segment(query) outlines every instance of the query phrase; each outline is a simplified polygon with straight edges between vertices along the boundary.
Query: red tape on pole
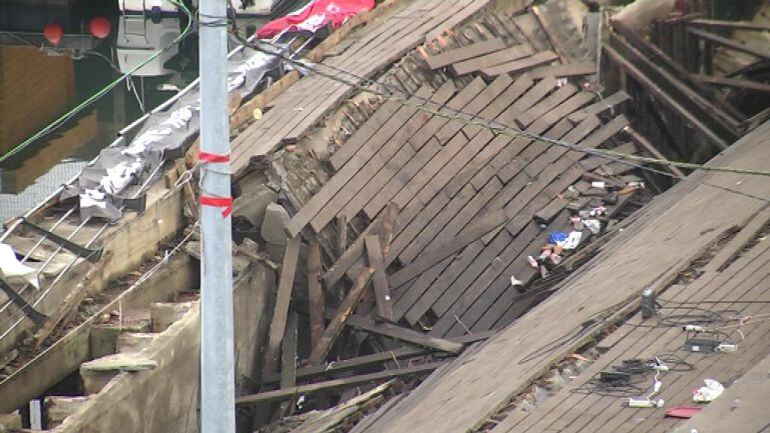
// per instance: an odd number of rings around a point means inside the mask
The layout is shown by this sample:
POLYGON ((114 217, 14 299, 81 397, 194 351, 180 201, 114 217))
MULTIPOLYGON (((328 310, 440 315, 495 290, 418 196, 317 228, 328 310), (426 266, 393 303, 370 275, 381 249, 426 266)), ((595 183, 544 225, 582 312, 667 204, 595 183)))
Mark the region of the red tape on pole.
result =
MULTIPOLYGON (((203 206, 208 206, 224 208, 222 212, 223 218, 227 218, 231 213, 233 200, 232 197, 218 197, 204 196, 202 195, 200 199, 200 204, 203 206)), ((217 154, 206 152, 200 152, 198 157, 200 161, 210 163, 225 163, 230 161, 230 154, 217 154)))
POLYGON ((224 163, 230 161, 230 154, 216 154, 205 152, 200 152, 198 157, 199 161, 213 163, 224 163))
POLYGON ((200 204, 203 206, 209 206, 223 208, 222 214, 223 218, 227 218, 231 214, 232 210, 232 205, 233 201, 232 197, 222 197, 200 196, 200 204))

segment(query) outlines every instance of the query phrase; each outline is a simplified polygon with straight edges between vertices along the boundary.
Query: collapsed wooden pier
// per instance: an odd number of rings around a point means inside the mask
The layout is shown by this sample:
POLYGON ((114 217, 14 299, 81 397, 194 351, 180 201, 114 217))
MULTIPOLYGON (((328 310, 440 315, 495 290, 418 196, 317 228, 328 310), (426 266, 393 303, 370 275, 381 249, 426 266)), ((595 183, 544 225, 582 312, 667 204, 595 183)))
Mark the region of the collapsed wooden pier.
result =
MULTIPOLYGON (((243 105, 233 116, 234 210, 239 430, 272 432, 367 431, 664 431, 683 424, 654 408, 634 409, 619 405, 618 397, 591 393, 597 376, 625 359, 651 359, 687 341, 681 328, 666 325, 666 308, 710 309, 730 312, 720 319, 766 315, 767 182, 763 177, 684 170, 668 164, 655 168, 593 151, 702 162, 721 152, 710 164, 767 170, 765 114, 738 110, 735 88, 762 90, 760 81, 714 78, 716 45, 747 51, 708 30, 724 23, 685 13, 657 21, 649 41, 620 23, 596 27, 605 17, 573 1, 521 2, 472 1, 428 2, 390 0, 345 25, 307 55, 316 64, 303 76, 295 70, 243 105), (658 319, 642 319, 637 307, 643 288, 653 287, 662 301, 658 319), (680 48, 682 31, 690 40, 680 48), (586 28, 577 23, 586 12, 586 28)), ((3 401, 8 412, 36 397, 49 397, 55 431, 103 431, 130 426, 144 430, 187 431, 196 415, 197 366, 197 233, 189 226, 173 257, 157 278, 143 286, 107 302, 69 334, 54 326, 50 349, 17 360, 0 390, 25 390, 3 401), (70 402, 46 390, 79 369, 84 393, 70 402), (143 394, 168 403, 168 415, 152 411, 143 394), (133 317, 148 332, 137 333, 123 327, 133 317), (180 375, 186 375, 184 386, 159 387, 180 375), (136 355, 133 366, 124 363, 128 352, 136 355), (164 277, 174 287, 158 290, 164 277)), ((690 352, 668 360, 692 368, 666 374, 661 396, 672 405, 688 402, 688 391, 706 376, 719 378, 736 395, 756 395, 764 386, 729 385, 767 355, 765 322, 741 322, 737 353, 706 357, 690 352)), ((194 188, 178 188, 177 176, 187 176, 181 158, 156 188, 170 208, 158 218, 175 224, 141 238, 170 238, 179 232, 185 214, 194 221, 194 188)), ((123 266, 94 281, 96 292, 143 261, 139 253, 123 266)), ((713 404, 685 425, 700 429, 725 405, 713 404)), ((37 223, 50 228, 55 206, 38 215, 37 223)), ((80 290, 66 301, 70 313, 82 308, 80 290)), ((118 236, 103 249, 104 258, 122 250, 118 236)), ((195 145, 187 155, 188 166, 195 166, 195 145)), ((153 219, 139 216, 134 223, 141 228, 153 219)), ((740 413, 758 413, 753 400, 740 413)), ((89 268, 83 259, 73 279, 89 268)), ((764 53, 751 48, 749 54, 763 60, 764 53)), ((156 250, 139 248, 148 257, 156 250)))

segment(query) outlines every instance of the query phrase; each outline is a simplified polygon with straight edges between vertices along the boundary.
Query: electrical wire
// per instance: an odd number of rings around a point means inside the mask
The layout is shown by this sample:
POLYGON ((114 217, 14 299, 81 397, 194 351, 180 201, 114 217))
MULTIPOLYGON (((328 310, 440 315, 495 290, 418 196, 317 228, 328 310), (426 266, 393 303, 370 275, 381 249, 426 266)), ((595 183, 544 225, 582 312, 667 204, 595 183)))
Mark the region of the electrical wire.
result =
MULTIPOLYGON (((27 148, 37 140, 52 132, 72 118, 80 112, 107 94, 119 84, 131 76, 137 71, 188 36, 192 28, 193 20, 189 18, 187 24, 181 33, 166 45, 149 56, 133 68, 101 89, 73 108, 22 142, 12 148, 0 157, 0 164, 27 148)), ((186 13, 188 17, 192 17, 190 11, 183 3, 176 0, 167 0, 181 9, 186 13)))
MULTIPOLYGON (((571 392, 583 394, 594 394, 604 397, 616 397, 623 398, 641 396, 647 389, 637 386, 647 381, 650 375, 654 373, 653 384, 659 381, 659 377, 670 372, 685 372, 695 370, 695 366, 678 355, 671 353, 664 353, 648 359, 641 358, 625 359, 621 361, 621 365, 611 365, 611 371, 600 372, 581 386, 571 390, 571 392), (660 370, 659 366, 665 366, 667 370, 660 370)), ((649 399, 657 393, 654 389, 647 397, 649 399)))

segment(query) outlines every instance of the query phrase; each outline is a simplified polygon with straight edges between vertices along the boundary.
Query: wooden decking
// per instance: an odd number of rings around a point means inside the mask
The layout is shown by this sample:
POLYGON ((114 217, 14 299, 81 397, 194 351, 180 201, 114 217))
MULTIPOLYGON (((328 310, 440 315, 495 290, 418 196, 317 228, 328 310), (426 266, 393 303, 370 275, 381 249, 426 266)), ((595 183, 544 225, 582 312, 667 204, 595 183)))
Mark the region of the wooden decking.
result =
MULTIPOLYGON (((325 59, 318 68, 343 80, 358 82, 358 77, 371 77, 388 66, 436 32, 440 33, 467 18, 487 5, 488 1, 456 0, 431 0, 427 1, 412 1, 396 13, 378 20, 368 25, 364 32, 339 55, 325 59), (338 71, 343 70, 356 75, 346 74, 338 71), (328 65, 338 70, 327 68, 322 65, 328 65)), ((319 122, 348 95, 352 87, 331 79, 311 74, 292 86, 271 103, 272 107, 264 116, 239 135, 231 144, 233 170, 238 174, 247 166, 251 158, 265 155, 276 149, 280 144, 294 142, 319 122)))
POLYGON ((615 148, 626 153, 647 152, 630 141, 627 118, 619 114, 630 97, 622 92, 602 99, 582 89, 576 77, 590 73, 556 57, 538 19, 530 12, 515 16, 491 10, 409 53, 388 74, 389 82, 403 89, 409 99, 385 98, 334 137, 331 156, 308 151, 319 148, 312 137, 300 139, 295 149, 275 155, 275 162, 286 168, 285 202, 292 217, 284 227, 292 242, 302 239, 300 251, 307 250, 307 267, 294 259, 281 275, 308 272, 307 300, 304 288, 280 285, 278 300, 291 291, 291 304, 277 303, 272 322, 280 332, 272 333, 261 393, 239 398, 240 405, 290 399, 293 387, 315 393, 388 378, 425 374, 446 364, 433 362, 456 356, 472 360, 475 344, 507 325, 549 294, 547 290, 528 292, 529 283, 547 270, 532 266, 528 256, 539 257, 553 232, 581 231, 584 246, 594 239, 589 229, 573 227, 569 217, 601 207, 603 229, 629 202, 647 195, 631 183, 643 183, 631 167, 564 146, 554 146, 526 134, 540 135, 586 148, 615 148), (307 316, 312 327, 309 352, 296 351, 300 367, 284 360, 278 373, 278 344, 294 344, 294 339, 279 341, 292 312, 307 316), (482 59, 485 68, 506 65, 513 59, 539 58, 545 53, 545 66, 532 77, 526 72, 544 65, 542 61, 489 75, 472 63, 482 59), (505 124, 515 128, 504 135, 484 125, 505 124), (356 330, 357 345, 351 345, 346 329, 356 330), (606 182, 610 189, 591 188, 591 181, 606 182), (426 368, 399 369, 400 361, 426 368), (281 381, 285 370, 297 380, 281 381), (557 75, 565 72, 574 79, 568 81, 557 75), (358 372, 358 376, 342 376, 343 371, 358 372))
MULTIPOLYGON (((726 300, 738 295, 751 299, 766 299, 767 241, 763 239, 724 270, 716 264, 727 263, 749 241, 728 243, 712 260, 714 264, 690 286, 678 287, 672 284, 680 273, 691 267, 695 259, 736 227, 756 226, 755 218, 766 221, 767 178, 708 172, 696 172, 641 210, 632 222, 591 261, 559 286, 559 291, 497 335, 484 343, 466 361, 453 363, 434 378, 430 378, 414 392, 382 413, 362 431, 383 432, 421 431, 465 432, 477 429, 551 367, 593 339, 595 335, 615 321, 631 312, 637 306, 641 290, 649 286, 658 291, 661 298, 702 299, 707 294, 726 300), (743 195, 698 183, 703 182, 740 191, 743 195), (693 298, 696 288, 703 286, 705 291, 693 298), (748 265, 754 271, 743 271, 748 265)), ((567 422, 555 431, 570 431, 591 424, 585 431, 597 431, 607 425, 610 431, 627 430, 637 417, 650 414, 642 410, 624 409, 618 399, 600 401, 596 396, 573 395, 566 392, 561 396, 569 400, 564 407, 555 402, 554 412, 534 410, 526 423, 564 412, 574 403, 577 408, 564 416, 567 422)), ((744 330, 749 346, 733 355, 705 357, 694 371, 719 374, 728 383, 768 353, 765 323, 744 330)), ((681 345, 681 331, 669 329, 633 329, 633 322, 621 328, 632 333, 602 358, 610 361, 640 354, 652 354, 681 345)), ((770 123, 765 123, 710 162, 715 165, 767 169, 770 164, 770 148, 764 145, 770 135, 770 123)), ((684 402, 692 385, 705 378, 696 373, 676 378, 664 380, 663 393, 672 393, 672 402, 684 402)), ((762 311, 766 304, 738 305, 737 309, 749 314, 762 311)), ((672 425, 656 412, 655 429, 672 425)), ((515 417, 501 421, 500 431, 506 431, 503 425, 517 426, 515 417)), ((544 431, 544 424, 530 431, 544 431)), ((555 416, 547 425, 562 418, 555 416)))
MULTIPOLYGON (((760 213, 722 251, 740 251, 747 242, 759 242, 731 264, 732 256, 725 254, 717 256, 698 272, 702 274, 690 284, 674 284, 662 295, 657 319, 643 320, 640 312, 597 344, 608 351, 564 389, 530 412, 515 411, 491 431, 495 433, 557 431, 586 432, 667 432, 683 422, 679 419, 665 416, 665 408, 692 404, 692 391, 702 386, 704 378, 712 378, 729 387, 736 379, 741 377, 758 361, 770 354, 770 344, 767 339, 770 322, 748 320, 742 326, 735 321, 713 325, 728 328, 717 338, 730 340, 738 345, 738 352, 722 354, 686 352, 682 349, 688 334, 679 327, 667 324, 667 317, 691 316, 694 323, 704 316, 704 311, 719 312, 725 316, 762 316, 770 313, 770 302, 756 303, 770 300, 770 241, 757 239, 766 236, 770 212, 760 213), (604 396, 592 383, 601 371, 614 371, 613 366, 622 364, 622 360, 661 358, 673 362, 675 353, 682 360, 670 365, 673 370, 660 378, 663 384, 661 393, 655 397, 664 399, 666 407, 653 409, 635 409, 625 406, 626 397, 643 397, 652 391, 652 374, 639 378, 638 390, 629 390, 604 396), (758 226, 765 233, 757 233, 758 226)), ((693 337, 711 337, 708 333, 693 337)), ((770 413, 763 418, 770 422, 770 413)))
MULTIPOLYGON (((526 283, 538 272, 527 264, 527 255, 538 255, 550 232, 568 230, 567 200, 557 198, 593 167, 585 168, 579 160, 587 155, 521 137, 499 136, 477 126, 420 111, 416 107, 389 101, 329 159, 338 169, 337 173, 304 205, 286 226, 290 234, 297 235, 306 225, 319 232, 336 220, 351 221, 361 213, 373 223, 331 269, 338 276, 353 265, 351 258, 356 250, 363 262, 363 238, 377 230, 377 218, 389 203, 400 209, 384 265, 401 264, 401 268, 387 273, 393 321, 404 319, 411 325, 432 323, 428 315, 435 318, 431 335, 442 337, 463 335, 467 329, 483 331, 507 324, 522 309, 507 310, 514 303, 510 280, 512 275, 526 283), (543 227, 532 218, 539 213, 546 214, 543 227)), ((426 87, 417 92, 413 102, 422 103, 418 98, 428 98, 430 109, 439 110, 441 104, 488 122, 492 120, 505 124, 517 122, 529 132, 580 144, 584 149, 613 144, 612 140, 628 123, 621 115, 604 124, 593 114, 578 123, 569 122, 566 117, 591 103, 595 95, 578 91, 572 84, 561 85, 552 76, 535 81, 525 74, 514 79, 505 73, 488 85, 479 77, 459 91, 450 81, 435 91, 426 87)), ((336 278, 326 278, 327 285, 335 284, 336 278)), ((610 214, 619 204, 608 205, 610 214)))
POLYGON ((767 374, 770 369, 770 355, 761 361, 756 363, 746 374, 742 376, 718 399, 690 420, 679 426, 680 431, 689 432, 695 429, 701 433, 714 433, 727 431, 737 433, 753 433, 767 431, 770 420, 770 415, 767 410, 767 397, 770 393, 770 379, 767 374))

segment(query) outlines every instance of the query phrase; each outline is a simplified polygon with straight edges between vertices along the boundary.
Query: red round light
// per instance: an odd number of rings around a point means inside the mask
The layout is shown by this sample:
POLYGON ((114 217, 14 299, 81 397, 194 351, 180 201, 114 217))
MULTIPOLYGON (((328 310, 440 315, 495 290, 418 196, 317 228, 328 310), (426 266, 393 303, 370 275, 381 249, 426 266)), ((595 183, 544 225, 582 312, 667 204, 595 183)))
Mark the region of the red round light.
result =
POLYGON ((43 32, 45 39, 54 46, 58 45, 62 38, 63 34, 63 30, 60 24, 55 23, 51 23, 44 26, 43 32))
POLYGON ((109 20, 104 17, 99 16, 92 19, 89 24, 89 30, 91 34, 95 37, 99 39, 103 39, 107 37, 110 33, 111 29, 111 24, 109 20))

